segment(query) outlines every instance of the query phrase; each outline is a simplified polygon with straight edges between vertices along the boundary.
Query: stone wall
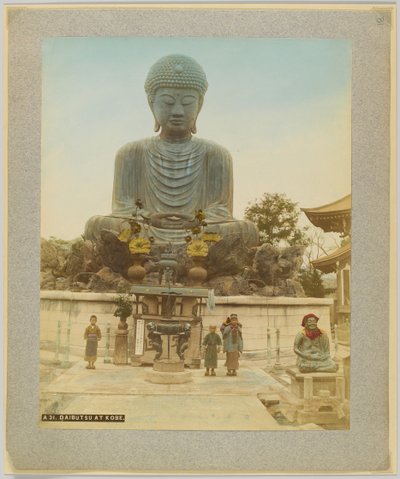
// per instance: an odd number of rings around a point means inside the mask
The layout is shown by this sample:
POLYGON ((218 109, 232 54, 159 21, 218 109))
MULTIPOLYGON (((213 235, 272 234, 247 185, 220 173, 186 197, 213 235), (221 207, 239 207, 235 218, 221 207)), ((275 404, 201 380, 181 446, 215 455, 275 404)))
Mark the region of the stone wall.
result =
MULTIPOLYGON (((304 298, 238 296, 216 297, 216 305, 213 311, 203 311, 203 335, 207 333, 209 325, 214 324, 219 326, 230 313, 237 313, 243 326, 244 357, 248 359, 267 359, 268 331, 270 335, 270 357, 275 359, 277 330, 279 329, 281 357, 295 360, 292 349, 295 334, 301 330, 301 319, 306 313, 313 312, 320 317, 319 326, 331 336, 330 322, 333 300, 329 298, 304 298)), ((83 357, 85 344, 83 337, 84 331, 89 322, 90 315, 95 314, 98 318, 98 324, 104 336, 99 344, 98 355, 104 356, 106 349, 106 333, 108 325, 111 331, 110 350, 111 356, 114 343, 114 331, 119 319, 113 316, 115 305, 112 301, 116 297, 116 293, 87 293, 64 291, 41 291, 41 305, 40 330, 41 348, 55 352, 58 323, 61 327, 60 343, 62 355, 67 341, 68 325, 70 325, 70 354, 83 357)), ((133 317, 128 319, 129 328, 133 326, 133 317)))

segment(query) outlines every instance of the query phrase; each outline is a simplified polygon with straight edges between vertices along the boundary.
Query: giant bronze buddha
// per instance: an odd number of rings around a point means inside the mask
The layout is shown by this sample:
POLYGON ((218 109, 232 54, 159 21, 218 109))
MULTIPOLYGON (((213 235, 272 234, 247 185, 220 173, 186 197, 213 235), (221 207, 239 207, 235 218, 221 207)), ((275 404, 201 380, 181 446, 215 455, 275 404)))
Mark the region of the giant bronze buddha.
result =
POLYGON ((183 55, 170 55, 160 59, 151 67, 145 83, 145 89, 155 120, 155 132, 160 132, 158 136, 128 143, 119 150, 116 156, 112 206, 112 214, 108 216, 96 216, 89 219, 85 228, 85 239, 98 240, 103 229, 119 234, 123 222, 130 218, 136 210, 136 201, 140 199, 142 204, 138 214, 150 225, 150 233, 158 243, 184 243, 188 224, 197 210, 204 210, 209 230, 218 233, 223 237, 234 235, 241 237, 248 247, 258 245, 258 230, 252 222, 235 220, 232 215, 233 197, 232 159, 228 151, 216 143, 192 136, 196 133, 196 120, 201 108, 208 85, 203 68, 193 59, 183 55))

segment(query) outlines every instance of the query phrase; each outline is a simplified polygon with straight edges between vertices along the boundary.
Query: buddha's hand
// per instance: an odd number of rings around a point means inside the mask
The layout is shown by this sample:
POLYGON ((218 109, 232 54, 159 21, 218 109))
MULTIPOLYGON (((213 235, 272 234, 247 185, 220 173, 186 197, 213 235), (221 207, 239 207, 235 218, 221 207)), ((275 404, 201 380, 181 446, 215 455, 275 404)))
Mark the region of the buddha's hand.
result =
POLYGON ((163 214, 155 214, 151 215, 149 219, 152 226, 165 229, 186 229, 191 227, 192 216, 180 214, 170 213, 165 213, 163 214))

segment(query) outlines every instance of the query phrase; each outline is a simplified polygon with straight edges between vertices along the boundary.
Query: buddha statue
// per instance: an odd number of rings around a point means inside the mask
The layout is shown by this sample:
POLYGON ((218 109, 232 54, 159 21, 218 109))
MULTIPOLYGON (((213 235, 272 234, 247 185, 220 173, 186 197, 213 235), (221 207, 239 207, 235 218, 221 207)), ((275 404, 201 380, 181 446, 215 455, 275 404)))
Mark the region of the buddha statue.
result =
POLYGON ((149 104, 155 119, 154 131, 159 135, 129 143, 122 147, 116 155, 112 205, 112 214, 108 216, 96 216, 89 219, 85 227, 85 238, 93 241, 100 240, 102 229, 118 234, 121 230, 122 223, 131 218, 133 213, 137 211, 139 220, 145 221, 156 243, 184 243, 188 226, 196 211, 201 210, 206 214, 207 230, 220 234, 223 238, 232 235, 240 236, 247 247, 258 245, 258 230, 252 222, 235 220, 232 215, 233 197, 232 159, 228 151, 216 143, 193 136, 197 133, 196 122, 208 85, 204 70, 195 60, 187 56, 174 54, 161 58, 150 69, 145 84, 149 104), (140 209, 135 204, 139 199, 140 209))

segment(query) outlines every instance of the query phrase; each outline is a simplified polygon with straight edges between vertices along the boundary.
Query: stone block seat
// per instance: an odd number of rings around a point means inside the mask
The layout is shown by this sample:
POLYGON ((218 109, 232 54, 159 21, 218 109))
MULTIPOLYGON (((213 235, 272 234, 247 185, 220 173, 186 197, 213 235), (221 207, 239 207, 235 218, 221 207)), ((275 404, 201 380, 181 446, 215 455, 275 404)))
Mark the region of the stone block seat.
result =
POLYGON ((340 370, 335 373, 320 372, 310 373, 301 373, 297 367, 287 368, 286 372, 289 376, 291 380, 291 384, 290 391, 299 398, 304 398, 304 382, 305 378, 312 378, 313 390, 313 395, 318 395, 320 390, 329 390, 331 394, 336 394, 336 378, 344 378, 344 374, 340 370))
POLYGON ((296 368, 289 368, 287 372, 291 379, 291 393, 299 400, 297 404, 297 415, 296 419, 299 424, 313 423, 318 424, 332 424, 341 421, 344 417, 344 412, 343 408, 345 401, 345 396, 344 377, 343 372, 339 371, 335 373, 318 372, 314 373, 302 373, 296 368))

